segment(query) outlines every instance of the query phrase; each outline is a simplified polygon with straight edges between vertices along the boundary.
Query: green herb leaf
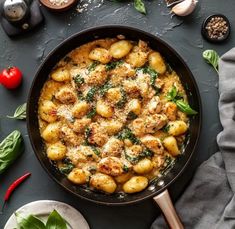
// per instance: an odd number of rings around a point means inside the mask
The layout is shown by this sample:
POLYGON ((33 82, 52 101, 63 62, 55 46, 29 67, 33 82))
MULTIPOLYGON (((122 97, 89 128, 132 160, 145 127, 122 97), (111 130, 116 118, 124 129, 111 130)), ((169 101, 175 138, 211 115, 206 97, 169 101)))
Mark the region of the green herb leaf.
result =
POLYGON ((218 74, 218 66, 219 56, 216 51, 212 50, 206 50, 202 53, 204 54, 202 55, 204 59, 205 59, 208 64, 211 64, 218 74))
POLYGON ((91 130, 88 126, 85 130, 85 135, 84 133, 85 141, 86 145, 89 145, 89 138, 91 134, 91 130))
POLYGON ((109 71, 114 69, 118 66, 124 63, 124 61, 122 60, 118 60, 120 61, 114 61, 107 64, 106 65, 106 70, 109 71))
POLYGON ((88 102, 92 102, 94 99, 94 97, 97 91, 97 88, 96 87, 92 87, 88 92, 86 95, 85 100, 88 102))
POLYGON ((99 62, 98 61, 94 61, 94 63, 93 61, 87 69, 88 69, 88 72, 94 71, 97 66, 98 64, 99 66, 99 62))
POLYGON ((126 174, 129 170, 129 167, 125 165, 123 165, 123 170, 126 174))
POLYGON ((127 116, 127 120, 133 120, 137 118, 138 116, 132 111, 130 112, 129 112, 127 116))
POLYGON ((17 119, 21 120, 26 119, 26 108, 27 104, 25 103, 17 107, 13 116, 7 116, 7 118, 16 119, 17 119))
POLYGON ((75 83, 76 83, 77 86, 79 86, 84 83, 84 78, 80 75, 78 74, 73 78, 75 83))
POLYGON ((144 2, 141 0, 134 0, 134 5, 135 9, 141 13, 146 14, 146 11, 144 2))
POLYGON ((86 116, 88 117, 86 118, 93 118, 96 114, 96 108, 95 107, 91 107, 93 108, 88 112, 86 116))
POLYGON ((122 99, 121 97, 120 101, 117 102, 116 105, 118 108, 123 108, 127 101, 126 91, 125 93, 124 89, 121 88, 122 99))
POLYGON ((90 146, 95 154, 98 156, 100 156, 100 152, 99 149, 98 149, 94 146, 90 146))
POLYGON ((189 104, 185 102, 182 100, 176 100, 176 102, 175 102, 178 108, 183 112, 189 115, 194 115, 198 113, 198 112, 192 109, 189 104))
POLYGON ((129 139, 132 143, 136 144, 140 144, 141 143, 139 139, 133 134, 129 128, 126 128, 124 129, 120 132, 118 133, 117 138, 121 140, 129 139))
POLYGON ((155 84, 156 80, 158 76, 158 74, 155 70, 148 66, 146 67, 145 67, 137 69, 138 70, 142 70, 144 74, 149 74, 150 76, 150 84, 152 87, 156 92, 156 94, 159 93, 160 89, 161 88, 158 88, 155 84))
POLYGON ((55 209, 49 216, 46 224, 46 229, 67 229, 67 226, 65 221, 61 216, 55 209))
POLYGON ((114 86, 112 84, 108 82, 109 83, 105 83, 102 87, 100 87, 99 91, 101 96, 104 96, 107 91, 114 86))
POLYGON ((172 86, 171 90, 167 93, 167 96, 166 96, 169 101, 174 101, 176 96, 177 96, 177 92, 178 94, 177 89, 175 86, 172 86))
POLYGON ((19 228, 22 229, 46 229, 45 225, 44 224, 41 220, 36 217, 32 215, 30 215, 26 218, 22 218, 22 217, 15 213, 19 228))
POLYGON ((15 130, 6 137, 0 144, 0 174, 4 172, 21 154, 22 153, 24 148, 23 139, 21 133, 17 130, 15 130))
POLYGON ((65 158, 62 162, 63 162, 63 166, 59 168, 60 172, 66 175, 70 173, 74 167, 74 166, 70 159, 69 158, 65 158))

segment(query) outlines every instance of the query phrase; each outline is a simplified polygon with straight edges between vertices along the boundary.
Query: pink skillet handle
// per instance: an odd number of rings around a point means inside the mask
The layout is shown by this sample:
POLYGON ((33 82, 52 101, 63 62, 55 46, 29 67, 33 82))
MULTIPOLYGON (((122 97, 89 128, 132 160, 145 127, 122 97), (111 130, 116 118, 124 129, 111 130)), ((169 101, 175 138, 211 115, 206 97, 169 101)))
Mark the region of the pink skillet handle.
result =
POLYGON ((171 229, 184 229, 184 228, 183 224, 182 224, 180 219, 176 212, 176 211, 172 203, 168 190, 166 190, 161 193, 153 198, 154 200, 158 205, 161 209, 171 229))

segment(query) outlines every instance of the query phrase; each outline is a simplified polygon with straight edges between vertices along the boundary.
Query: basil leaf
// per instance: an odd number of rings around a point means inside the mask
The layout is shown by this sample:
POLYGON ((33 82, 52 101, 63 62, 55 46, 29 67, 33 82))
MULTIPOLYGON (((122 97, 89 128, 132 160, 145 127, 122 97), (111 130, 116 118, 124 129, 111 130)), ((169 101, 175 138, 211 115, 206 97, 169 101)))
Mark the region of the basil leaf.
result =
POLYGON ((178 108, 183 112, 189 115, 194 115, 198 113, 198 112, 194 110, 190 107, 188 103, 187 103, 182 100, 176 100, 176 102, 175 102, 178 108))
POLYGON ((15 111, 14 115, 12 116, 7 116, 7 118, 16 119, 17 119, 21 120, 26 119, 26 108, 27 104, 25 103, 23 104, 18 107, 17 108, 15 111))
POLYGON ((218 74, 218 66, 219 56, 216 51, 212 50, 206 50, 202 53, 204 54, 202 55, 204 59, 205 59, 208 64, 211 64, 218 74))
POLYGON ((15 130, 6 137, 0 144, 0 174, 4 172, 17 158, 22 153, 24 148, 23 139, 21 133, 17 130, 15 130))
POLYGON ((141 13, 146 14, 146 11, 144 2, 141 0, 134 0, 134 5, 135 9, 141 13))
POLYGON ((39 219, 32 215, 30 215, 26 218, 23 218, 21 217, 17 214, 15 214, 17 219, 18 225, 20 229, 46 229, 46 228, 43 222, 39 219))
POLYGON ((64 219, 61 216, 55 209, 49 216, 49 217, 46 224, 46 229, 67 229, 66 223, 64 219))

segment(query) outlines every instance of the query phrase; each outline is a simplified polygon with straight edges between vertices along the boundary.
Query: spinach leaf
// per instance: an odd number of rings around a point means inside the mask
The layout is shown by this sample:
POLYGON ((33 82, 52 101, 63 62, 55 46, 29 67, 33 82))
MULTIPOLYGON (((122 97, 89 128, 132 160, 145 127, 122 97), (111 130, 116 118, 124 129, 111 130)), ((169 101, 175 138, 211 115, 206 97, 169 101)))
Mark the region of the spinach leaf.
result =
POLYGON ((84 83, 84 78, 80 75, 78 74, 73 78, 75 83, 76 83, 77 86, 79 86, 84 83))
POLYGON ((95 107, 91 107, 93 108, 87 113, 86 117, 89 118, 93 118, 96 114, 96 108, 95 107))
POLYGON ((211 64, 218 74, 218 66, 219 56, 217 52, 213 50, 205 50, 202 55, 203 55, 203 57, 209 65, 210 64, 211 64))
POLYGON ((34 216, 33 215, 29 215, 27 218, 23 218, 21 217, 16 213, 15 213, 19 228, 22 229, 46 229, 46 228, 43 222, 34 216))
POLYGON ((21 133, 17 130, 15 130, 6 137, 0 144, 0 174, 4 172, 18 157, 19 156, 20 156, 24 149, 23 139, 21 133))
POLYGON ((129 171, 129 167, 125 165, 123 165, 123 169, 124 173, 127 173, 129 171))
POLYGON ((106 83, 102 86, 100 87, 99 91, 101 96, 104 96, 107 91, 114 86, 109 82, 106 83))
POLYGON ((132 111, 130 112, 129 112, 127 116, 127 120, 133 120, 137 118, 138 116, 132 111))
POLYGON ((98 89, 96 87, 92 87, 88 92, 86 95, 85 100, 88 102, 92 102, 94 99, 94 97, 98 89))
POLYGON ((67 226, 65 221, 61 216, 55 209, 49 216, 46 224, 46 229, 67 229, 67 226))
POLYGON ((149 74, 150 76, 150 84, 152 87, 156 92, 156 94, 159 93, 160 89, 161 88, 158 88, 155 84, 156 80, 158 76, 158 74, 155 70, 148 66, 146 67, 144 67, 137 70, 142 70, 144 74, 149 74))
POLYGON ((99 149, 94 146, 91 146, 90 144, 90 146, 95 154, 98 156, 100 156, 100 152, 99 149))
POLYGON ((183 100, 183 96, 178 92, 176 87, 174 85, 169 92, 167 94, 166 98, 170 101, 174 102, 176 104, 180 111, 181 111, 189 115, 194 115, 198 113, 198 112, 192 109, 188 103, 183 100))
POLYGON ((91 63, 87 69, 88 69, 88 72, 94 71, 97 65, 99 65, 99 62, 97 61, 95 61, 91 63))
POLYGON ((21 120, 26 119, 26 108, 27 104, 25 103, 17 107, 13 116, 7 116, 7 118, 16 119, 17 119, 21 120))
POLYGON ((74 167, 74 166, 70 159, 66 158, 61 162, 63 162, 63 166, 59 168, 60 172, 66 175, 70 173, 74 167))
POLYGON ((126 93, 122 87, 121 90, 120 89, 122 95, 121 99, 116 103, 116 106, 119 108, 123 108, 127 101, 127 97, 126 93))
POLYGON ((141 143, 139 139, 133 134, 129 128, 126 128, 124 129, 120 132, 118 133, 117 138, 121 140, 129 139, 132 143, 136 144, 140 144, 141 143))
POLYGON ((118 60, 120 61, 114 61, 107 64, 106 65, 106 70, 109 71, 114 69, 118 66, 124 63, 124 61, 122 60, 118 60))
POLYGON ((89 137, 91 136, 92 132, 90 131, 92 131, 88 126, 85 130, 84 136, 85 138, 85 144, 88 145, 89 145, 89 137))
POLYGON ((176 100, 176 102, 175 102, 177 106, 179 109, 180 110, 185 113, 189 115, 194 115, 198 113, 198 112, 194 110, 190 107, 188 103, 187 103, 182 100, 176 100))
POLYGON ((135 9, 141 13, 146 14, 146 11, 144 2, 141 0, 134 0, 134 5, 135 9))

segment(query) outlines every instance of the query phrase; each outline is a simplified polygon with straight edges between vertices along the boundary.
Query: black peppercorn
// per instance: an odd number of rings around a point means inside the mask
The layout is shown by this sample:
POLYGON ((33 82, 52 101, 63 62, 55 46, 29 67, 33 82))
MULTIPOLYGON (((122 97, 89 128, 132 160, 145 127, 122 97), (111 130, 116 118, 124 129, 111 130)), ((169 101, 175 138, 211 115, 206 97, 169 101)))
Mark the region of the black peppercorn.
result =
POLYGON ((230 32, 230 24, 228 20, 225 16, 220 14, 215 14, 217 15, 212 15, 207 18, 206 19, 203 24, 202 27, 202 35, 208 40, 214 42, 219 42, 225 40, 228 36, 230 32))

